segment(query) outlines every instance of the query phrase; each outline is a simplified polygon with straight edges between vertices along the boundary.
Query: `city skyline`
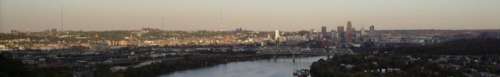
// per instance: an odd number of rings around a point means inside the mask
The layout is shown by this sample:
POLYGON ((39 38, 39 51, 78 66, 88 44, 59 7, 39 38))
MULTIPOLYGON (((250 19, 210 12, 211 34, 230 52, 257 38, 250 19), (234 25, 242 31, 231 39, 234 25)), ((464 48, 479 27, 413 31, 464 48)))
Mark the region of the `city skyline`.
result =
POLYGON ((319 27, 324 26, 331 30, 338 26, 345 26, 346 21, 352 21, 354 29, 367 28, 371 25, 375 25, 379 29, 383 30, 388 29, 500 29, 500 11, 500 1, 494 0, 473 1, 463 0, 454 0, 450 4, 448 0, 422 0, 418 1, 406 0, 401 0, 395 1, 389 0, 381 1, 359 0, 342 0, 324 1, 320 0, 310 1, 306 1, 292 0, 288 1, 274 0, 237 1, 225 0, 189 1, 176 0, 158 1, 151 0, 143 1, 128 0, 122 1, 112 0, 108 1, 86 0, 56 0, 42 1, 20 0, 0 0, 0 32, 9 32, 10 30, 33 31, 41 31, 56 28, 59 30, 82 30, 86 31, 91 30, 135 30, 146 27, 157 28, 164 30, 232 30, 236 28, 242 28, 250 30, 265 31, 281 30, 286 31, 307 30, 311 29, 320 30, 319 27), (63 28, 59 25, 63 23, 63 28))
POLYGON ((0 0, 0 77, 387 77, 500 77, 500 4, 500 0, 0 0))

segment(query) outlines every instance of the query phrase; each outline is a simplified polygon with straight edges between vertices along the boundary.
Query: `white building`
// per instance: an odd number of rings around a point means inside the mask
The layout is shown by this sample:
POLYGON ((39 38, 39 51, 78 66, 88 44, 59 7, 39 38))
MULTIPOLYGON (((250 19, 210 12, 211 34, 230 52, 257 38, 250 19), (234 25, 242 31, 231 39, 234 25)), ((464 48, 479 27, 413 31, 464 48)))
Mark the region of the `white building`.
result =
POLYGON ((280 39, 281 35, 279 30, 275 30, 274 35, 274 39, 276 40, 280 39))

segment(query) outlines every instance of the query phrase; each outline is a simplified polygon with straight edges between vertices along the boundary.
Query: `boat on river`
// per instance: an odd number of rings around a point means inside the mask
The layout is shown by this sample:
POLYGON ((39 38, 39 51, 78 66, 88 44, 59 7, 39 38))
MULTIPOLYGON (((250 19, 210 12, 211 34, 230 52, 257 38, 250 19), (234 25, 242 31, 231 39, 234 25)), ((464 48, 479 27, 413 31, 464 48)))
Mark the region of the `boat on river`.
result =
POLYGON ((310 73, 310 70, 306 69, 299 69, 301 70, 296 70, 293 74, 294 77, 309 77, 310 73))

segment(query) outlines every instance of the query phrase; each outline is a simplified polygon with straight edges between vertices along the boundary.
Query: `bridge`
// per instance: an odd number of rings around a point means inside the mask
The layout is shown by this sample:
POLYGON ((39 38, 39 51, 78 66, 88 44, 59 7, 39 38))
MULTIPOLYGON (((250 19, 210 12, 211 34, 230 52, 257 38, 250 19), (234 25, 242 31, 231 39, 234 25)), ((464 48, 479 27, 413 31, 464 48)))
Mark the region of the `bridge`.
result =
POLYGON ((286 55, 328 55, 345 54, 353 54, 352 50, 348 49, 336 49, 318 48, 308 48, 290 47, 262 47, 264 48, 260 48, 257 50, 257 54, 263 54, 286 55))

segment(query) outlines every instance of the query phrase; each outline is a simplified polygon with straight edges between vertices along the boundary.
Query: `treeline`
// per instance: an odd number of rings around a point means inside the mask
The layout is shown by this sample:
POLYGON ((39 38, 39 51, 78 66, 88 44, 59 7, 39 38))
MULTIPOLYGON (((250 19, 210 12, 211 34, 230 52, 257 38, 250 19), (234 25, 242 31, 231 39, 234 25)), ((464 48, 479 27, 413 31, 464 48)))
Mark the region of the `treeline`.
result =
POLYGON ((356 55, 342 55, 334 56, 328 59, 323 59, 315 62, 310 66, 311 72, 311 77, 499 77, 496 75, 500 74, 500 69, 496 63, 500 61, 498 56, 464 56, 460 55, 452 56, 447 56, 433 55, 412 55, 378 54, 358 54, 356 55))
POLYGON ((472 39, 460 39, 442 43, 433 45, 420 46, 414 47, 401 47, 387 50, 397 53, 402 54, 422 54, 443 55, 500 55, 500 39, 490 38, 476 38, 472 39))
POLYGON ((402 56, 390 56, 386 55, 382 56, 382 55, 378 56, 358 55, 344 55, 340 56, 335 56, 326 60, 322 59, 318 61, 313 63, 310 68, 312 77, 401 77, 405 76, 410 77, 465 77, 462 73, 457 70, 452 70, 445 68, 439 67, 439 64, 422 61, 409 62, 409 60, 402 56), (397 68, 397 71, 388 70, 391 68, 397 68))
POLYGON ((64 67, 52 68, 33 68, 34 66, 21 63, 20 61, 6 58, 4 56, 0 56, 0 77, 72 77, 71 70, 72 69, 64 67))
POLYGON ((496 38, 464 38, 431 45, 415 45, 405 44, 382 47, 371 47, 361 48, 357 50, 365 50, 367 53, 360 53, 356 55, 343 55, 335 56, 326 60, 322 59, 313 63, 310 68, 312 77, 400 77, 404 76, 413 77, 458 77, 473 76, 471 77, 480 76, 488 76, 498 74, 500 74, 500 69, 496 63, 499 61, 498 57, 500 54, 500 39, 496 38), (447 58, 442 56, 445 55, 449 56, 451 55, 456 56, 453 58, 447 58), (481 75, 477 72, 483 73, 481 75), (374 52, 380 52, 378 53, 372 53, 374 52))
POLYGON ((464 38, 462 39, 458 39, 441 43, 433 44, 429 45, 413 44, 405 43, 387 44, 383 46, 376 46, 372 43, 367 43, 363 46, 359 48, 351 48, 355 51, 359 53, 369 53, 380 52, 397 54, 426 55, 500 55, 500 39, 498 38, 464 38))

